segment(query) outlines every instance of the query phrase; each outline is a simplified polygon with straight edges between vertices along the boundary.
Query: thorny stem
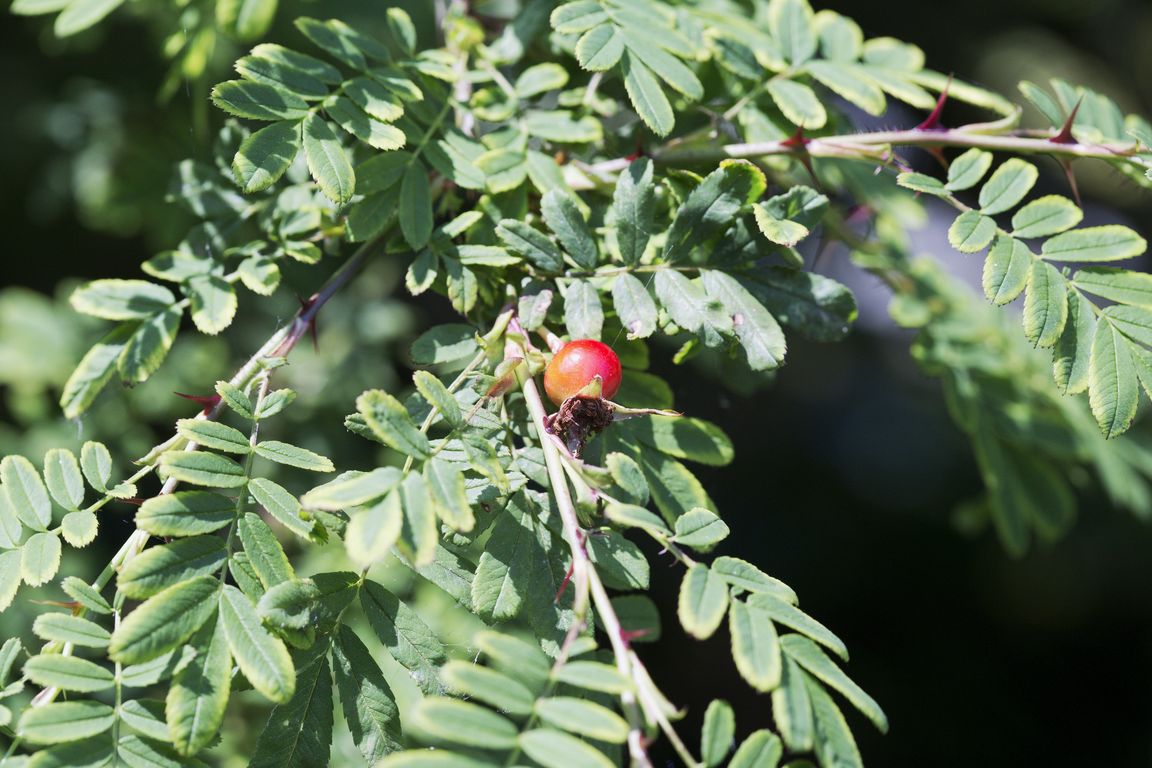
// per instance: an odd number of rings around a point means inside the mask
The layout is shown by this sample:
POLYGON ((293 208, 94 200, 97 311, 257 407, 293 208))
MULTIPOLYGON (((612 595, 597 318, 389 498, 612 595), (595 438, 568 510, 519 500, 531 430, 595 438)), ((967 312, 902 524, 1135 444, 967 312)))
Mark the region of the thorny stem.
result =
MULTIPOLYGON (((277 330, 228 382, 234 386, 246 388, 262 368, 262 363, 266 358, 287 356, 306 333, 322 307, 352 279, 381 239, 379 238, 364 245, 353 254, 304 305, 289 324, 277 330)), ((137 529, 125 542, 90 586, 101 592, 116 573, 145 547, 150 537, 148 532, 137 529)), ((43 706, 55 700, 61 690, 56 687, 50 687, 43 690, 32 699, 31 707, 43 706)), ((196 415, 197 419, 216 420, 226 405, 221 401, 207 411, 196 415)), ((141 478, 155 469, 158 464, 158 456, 136 473, 130 481, 141 478)), ((174 491, 179 481, 171 476, 163 485, 157 495, 168 495, 174 491)), ((198 450, 199 444, 190 440, 183 450, 190 452, 198 450)), ((73 649, 67 644, 60 654, 69 656, 73 649)), ((83 616, 87 611, 81 606, 73 615, 83 616)), ((0 768, 6 759, 0 757, 0 768)))
MULTIPOLYGON (((545 426, 547 416, 535 379, 522 375, 521 386, 544 456, 552 492, 562 521, 564 537, 572 552, 572 569, 576 603, 574 607, 576 618, 562 649, 562 655, 570 647, 573 634, 578 634, 584 624, 589 594, 612 646, 618 671, 629 680, 634 679, 633 668, 622 626, 607 593, 589 558, 558 448, 549 436, 545 426)), ((621 693, 621 702, 630 727, 627 741, 633 768, 650 768, 652 764, 646 750, 643 717, 634 690, 621 693)), ((527 358, 529 342, 518 322, 513 320, 509 329, 521 335, 523 347, 517 351, 515 343, 509 342, 509 355, 519 351, 527 358)), ((563 657, 556 663, 563 663, 563 657)))
MULTIPOLYGON (((940 147, 972 147, 1024 154, 1046 154, 1075 158, 1093 158, 1109 160, 1126 160, 1146 168, 1152 167, 1152 162, 1139 157, 1139 146, 1135 143, 1125 144, 1058 142, 1013 131, 1000 134, 981 133, 975 125, 938 131, 917 129, 850 134, 812 138, 800 145, 792 139, 774 141, 668 149, 654 153, 653 158, 658 163, 679 165, 717 162, 726 159, 748 159, 776 155, 806 154, 815 157, 833 157, 871 161, 882 159, 886 149, 899 146, 940 147)), ((612 170, 599 163, 597 170, 612 170)))

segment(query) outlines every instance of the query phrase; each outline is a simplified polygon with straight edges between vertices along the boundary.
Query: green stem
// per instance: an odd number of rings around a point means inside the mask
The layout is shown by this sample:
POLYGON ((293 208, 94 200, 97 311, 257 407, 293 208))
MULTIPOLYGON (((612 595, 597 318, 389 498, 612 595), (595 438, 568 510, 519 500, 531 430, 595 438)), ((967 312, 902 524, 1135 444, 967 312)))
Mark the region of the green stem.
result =
MULTIPOLYGON (((562 664, 568 649, 583 625, 590 594, 603 628, 611 643, 618 671, 627 679, 634 680, 633 669, 623 629, 608 595, 589 558, 557 444, 546 428, 547 415, 535 379, 519 373, 523 394, 544 456, 552 493, 562 521, 564 537, 572 552, 572 570, 576 599, 574 606, 575 622, 564 642, 557 664, 562 664)), ((644 741, 644 718, 632 690, 620 694, 621 703, 630 727, 627 741, 633 768, 652 768, 644 741)), ((528 336, 514 318, 509 326, 509 331, 520 336, 522 347, 510 341, 507 354, 519 353, 527 358, 528 336)))
MULTIPOLYGON (((1147 168, 1152 167, 1152 162, 1139 157, 1139 145, 1135 142, 1128 144, 1057 142, 1047 138, 1024 135, 1015 130, 999 134, 977 132, 975 125, 960 128, 939 130, 916 129, 817 137, 800 144, 790 139, 774 141, 666 149, 653 154, 655 162, 671 165, 692 165, 718 162, 725 159, 749 159, 777 155, 808 155, 814 157, 834 157, 874 162, 894 146, 978 148, 1022 154, 1045 154, 1073 158, 1092 158, 1116 161, 1122 160, 1147 168)), ((606 164, 597 164, 597 170, 609 170, 606 164)))

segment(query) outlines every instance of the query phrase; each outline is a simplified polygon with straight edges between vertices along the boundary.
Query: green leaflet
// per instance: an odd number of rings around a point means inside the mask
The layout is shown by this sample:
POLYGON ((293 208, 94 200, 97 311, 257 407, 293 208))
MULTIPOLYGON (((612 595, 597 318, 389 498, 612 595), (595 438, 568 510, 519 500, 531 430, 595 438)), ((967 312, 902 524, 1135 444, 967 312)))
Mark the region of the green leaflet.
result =
POLYGON ((599 662, 578 660, 569 662, 553 672, 553 678, 564 683, 588 690, 617 694, 633 687, 631 681, 611 665, 599 662))
POLYGON ((144 320, 133 330, 117 360, 117 369, 123 381, 130 383, 138 383, 147 380, 161 365, 169 352, 177 334, 183 311, 181 305, 177 304, 144 320))
POLYGON ((786 79, 771 78, 768 82, 768 92, 777 106, 789 121, 795 125, 807 129, 818 129, 823 127, 827 121, 827 113, 813 90, 804 84, 786 79))
POLYGON ((882 114, 886 108, 886 99, 882 90, 867 74, 866 70, 851 61, 837 61, 816 60, 807 62, 805 69, 819 82, 840 96, 872 115, 877 116, 882 114))
POLYGON ((2 492, 6 494, 9 503, 19 519, 24 525, 35 530, 45 531, 51 523, 52 513, 51 503, 47 489, 39 474, 29 460, 21 456, 5 456, 0 462, 0 482, 2 482, 2 492))
POLYGON ((216 572, 226 562, 227 556, 224 539, 212 536, 195 536, 176 540, 168 544, 147 549, 124 566, 118 578, 118 587, 128 597, 137 599, 150 597, 177 583, 198 576, 205 576, 216 572))
POLYGON ((1027 287, 1033 266, 1034 256, 1026 244, 1013 238, 998 236, 993 244, 985 261, 982 280, 985 296, 996 305, 1004 305, 1016 299, 1027 287))
POLYGON ((353 472, 343 473, 333 480, 312 490, 303 496, 302 503, 306 508, 335 511, 357 506, 379 498, 388 492, 400 482, 402 475, 399 470, 393 467, 383 467, 367 473, 353 472))
POLYGON ((963 253, 973 253, 983 250, 991 242, 997 231, 996 221, 978 211, 969 210, 962 213, 955 219, 948 232, 948 238, 951 245, 957 250, 963 253))
POLYGON ((1067 297, 1068 293, 1067 282, 1059 272, 1052 265, 1040 260, 1033 260, 1025 300, 1023 318, 1025 336, 1038 347, 1051 347, 1059 338, 1068 317, 1067 297))
POLYGON ((61 548, 60 537, 54 533, 43 532, 32 535, 22 546, 20 564, 20 575, 24 582, 31 586, 38 586, 46 583, 54 577, 59 567, 61 555, 61 548))
POLYGON ((365 582, 360 595, 361 605, 376 635, 397 661, 417 675, 418 680, 426 681, 435 680, 436 669, 443 661, 445 657, 443 644, 415 611, 375 582, 369 580, 365 582))
POLYGON ((403 527, 403 514, 399 493, 392 492, 371 506, 359 510, 352 514, 345 538, 349 556, 355 562, 365 567, 385 558, 399 538, 403 527))
POLYGON ((284 488, 264 478, 254 478, 248 485, 248 491, 258 503, 274 518, 294 534, 302 538, 312 539, 317 524, 307 516, 298 500, 284 488))
MULTIPOLYGON (((664 269, 656 272, 654 282, 656 295, 662 306, 674 322, 686 331, 699 334, 706 345, 712 347, 719 346, 725 336, 733 334, 733 318, 726 307, 717 299, 707 295, 701 283, 690 279, 678 271, 664 269)), ((766 313, 761 306, 761 314, 766 313)))
POLYGON ((888 727, 887 718, 875 700, 860 688, 813 642, 802 636, 790 634, 781 638, 781 644, 786 654, 812 675, 840 693, 862 713, 870 719, 880 731, 886 732, 888 727))
POLYGON ((98 648, 106 647, 109 643, 111 636, 107 630, 95 623, 81 617, 58 613, 45 613, 37 617, 33 624, 33 632, 43 640, 71 643, 76 646, 98 648))
POLYGON ((750 734, 736 751, 729 764, 729 768, 777 768, 783 753, 783 747, 779 738, 769 730, 761 729, 750 734))
POLYGON ((448 689, 462 696, 478 700, 514 715, 523 716, 530 715, 536 698, 528 688, 516 680, 490 668, 470 663, 453 660, 445 664, 440 671, 443 680, 448 689))
POLYGON ((434 510, 437 516, 447 525, 455 530, 466 532, 471 531, 475 525, 475 519, 466 492, 464 473, 455 465, 435 458, 426 463, 424 471, 434 510))
POLYGON ((671 132, 675 123, 672 106, 652 71, 639 59, 627 50, 623 55, 620 63, 625 87, 629 100, 644 123, 659 136, 665 136, 671 132))
POLYGON ((701 281, 708 295, 719 302, 732 320, 732 329, 745 351, 749 366, 754 370, 771 370, 782 364, 786 350, 786 344, 782 330, 774 317, 744 286, 726 273, 713 270, 702 271, 701 281))
POLYGON ((20 722, 19 731, 24 739, 36 744, 52 744, 78 740, 104 732, 112 727, 115 717, 113 709, 108 705, 89 701, 51 703, 41 707, 27 709, 20 722))
POLYGON ((797 604, 797 598, 793 590, 784 583, 766 574, 754 565, 738 558, 722 556, 713 560, 711 568, 718 576, 733 588, 753 592, 765 592, 793 605, 797 604))
POLYGON ((577 268, 591 270, 596 267, 598 260, 597 245, 592 233, 580 210, 570 196, 563 191, 554 189, 545 194, 541 201, 541 215, 577 268))
POLYGON ((615 25, 609 24, 604 24, 590 29, 581 36, 577 43, 575 50, 576 57, 582 68, 591 71, 607 71, 618 63, 624 51, 624 42, 615 25))
POLYGON ((554 696, 536 700, 534 712, 542 723, 574 733, 584 737, 614 743, 623 743, 627 737, 629 729, 627 722, 619 715, 605 707, 587 700, 565 696, 554 696))
POLYGON ((702 728, 701 743, 702 758, 706 766, 718 766, 731 750, 735 732, 735 717, 731 706, 724 700, 718 699, 711 702, 706 711, 702 728))
POLYGON ((704 552, 708 551, 729 535, 729 528, 718 516, 707 510, 700 508, 695 508, 676 519, 674 540, 680 544, 704 552))
POLYGON ((843 659, 847 660, 847 650, 843 642, 824 626, 797 608, 768 593, 752 594, 748 600, 750 608, 764 611, 777 623, 794 629, 830 649, 843 659))
POLYGON ((517 727, 503 716, 475 704, 439 697, 430 697, 421 699, 410 715, 410 726, 429 737, 434 741, 486 749, 508 749, 515 745, 517 736, 517 727))
POLYGON ((350 201, 355 191, 355 175, 351 164, 336 134, 327 122, 314 113, 309 113, 302 125, 302 142, 305 156, 310 173, 327 197, 338 204, 344 204, 350 201))
POLYGON ((180 754, 188 756, 195 754, 215 738, 221 726, 230 692, 232 660, 222 623, 218 618, 200 630, 195 646, 201 650, 174 675, 165 703, 165 716, 173 746, 180 754))
POLYGON ((230 325, 235 315, 238 303, 235 291, 231 283, 220 277, 213 275, 191 277, 186 283, 191 305, 191 315, 194 323, 201 332, 210 335, 218 334, 230 325))
MULTIPOLYGON (((1085 391, 1088 387, 1092 345, 1096 330, 1097 321, 1090 303, 1076 291, 1070 289, 1068 295, 1068 308, 1069 318, 1059 339, 1054 347, 1053 374, 1057 386, 1066 394, 1075 394, 1085 391)), ((1085 271, 1081 269, 1077 276, 1085 271)))
POLYGON ((81 692, 93 692, 111 689, 114 684, 114 677, 110 670, 93 662, 73 656, 65 656, 57 654, 32 656, 24 665, 24 673, 34 684, 44 687, 54 686, 65 690, 81 692))
POLYGON ((760 196, 767 184, 761 171, 746 161, 726 161, 694 188, 676 214, 668 233, 663 252, 666 262, 673 263, 683 260, 694 245, 704 243, 727 228, 743 207, 760 196))
POLYGON ((439 536, 439 531, 428 487, 420 473, 409 473, 396 492, 403 515, 400 536, 398 543, 401 553, 417 566, 424 566, 433 562, 439 536))
POLYGON ((85 489, 79 464, 74 454, 66 449, 52 449, 46 453, 44 461, 44 480, 49 492, 56 503, 67 510, 76 510, 83 504, 85 489))
POLYGON ((601 339, 604 316, 598 292, 590 282, 585 280, 574 280, 569 285, 564 297, 564 310, 565 324, 571 337, 575 339, 601 339))
POLYGON ((225 585, 220 594, 220 620, 232 655, 240 669, 256 689, 267 698, 277 703, 286 703, 291 700, 296 689, 295 671, 290 657, 282 642, 263 628, 254 606, 244 594, 230 585, 225 585))
MULTIPOLYGON (((310 650, 296 653, 295 661, 284 652, 283 663, 290 674, 296 666, 294 692, 290 688, 288 693, 272 711, 268 721, 257 742, 250 766, 262 768, 303 768, 329 764, 332 739, 333 715, 332 679, 327 660, 328 641, 318 641, 310 650)), ((238 599, 247 601, 242 595, 237 595, 238 599)))
POLYGON ((249 436, 229 426, 216 422, 203 419, 182 419, 177 421, 177 431, 180 435, 205 447, 230 453, 245 454, 250 453, 249 436))
POLYGON ((805 675, 804 683, 808 690, 812 706, 815 730, 814 747, 821 764, 838 765, 848 768, 863 768, 863 763, 851 731, 837 705, 823 688, 813 680, 805 675))
POLYGON ((782 661, 777 633, 769 615, 749 606, 742 601, 733 599, 729 611, 729 631, 731 639, 733 657, 739 672, 750 685, 760 691, 771 691, 779 685, 781 678, 782 661))
POLYGON ((1075 286, 1087 292, 1119 303, 1152 307, 1152 275, 1112 267, 1086 267, 1078 270, 1071 279, 1075 286))
POLYGON ((392 396, 382 390, 368 390, 357 399, 357 409, 378 439, 398 451, 422 459, 428 457, 430 451, 427 437, 417 429, 404 406, 392 396))
POLYGON ((541 691, 550 675, 550 665, 548 659, 538 646, 514 637, 488 630, 484 630, 475 636, 474 641, 478 648, 486 654, 494 667, 523 682, 535 691, 541 691))
POLYGON ((768 20, 770 29, 780 48, 782 55, 794 66, 802 64, 815 55, 818 44, 812 9, 806 0, 783 0, 773 4, 768 20))
POLYGON ((1089 400, 1092 412, 1105 437, 1113 437, 1127 430, 1135 416, 1139 398, 1139 394, 1132 357, 1126 340, 1110 321, 1097 322, 1091 348, 1088 378, 1089 400))
POLYGON ((108 320, 142 320, 164 311, 177 300, 167 288, 143 280, 102 279, 87 283, 74 291, 69 301, 77 311, 108 320))
POLYGON ((678 614, 681 624, 688 633, 699 639, 706 639, 714 633, 723 618, 728 606, 728 591, 723 581, 706 566, 698 563, 689 568, 682 581, 678 603, 678 614))
POLYGON ((110 658, 123 664, 134 664, 154 659, 178 646, 190 637, 216 610, 216 596, 220 588, 219 580, 203 574, 173 585, 154 595, 130 613, 113 633, 108 653, 110 658))
POLYGON ((616 243, 623 261, 628 265, 635 265, 640 263, 654 229, 653 219, 656 199, 653 181, 653 165, 649 159, 639 159, 632 162, 618 179, 613 198, 613 207, 616 243))
POLYGON ((655 333, 657 322, 657 307, 647 288, 640 280, 630 273, 625 272, 618 275, 613 284, 612 294, 614 308, 621 323, 628 333, 628 338, 645 338, 655 333))
POLYGON ((496 524, 487 547, 480 557, 472 585, 472 603, 478 615, 496 621, 514 618, 520 611, 527 591, 533 588, 536 575, 546 569, 546 553, 540 549, 531 508, 528 504, 511 504, 496 524))
POLYGON ((566 733, 549 728, 538 728, 521 733, 518 738, 518 743, 523 752, 529 757, 538 762, 546 765, 558 755, 564 755, 565 765, 571 768, 610 768, 614 763, 588 743, 566 733))
POLYGON ((252 49, 251 54, 237 60, 235 68, 244 78, 274 86, 279 86, 296 94, 307 100, 319 100, 328 94, 328 85, 339 78, 339 73, 333 68, 321 61, 274 44, 260 44, 252 49))
POLYGON ((1131 229, 1120 225, 1105 225, 1075 229, 1061 233, 1045 241, 1041 249, 1041 256, 1045 259, 1053 261, 1065 261, 1088 262, 1120 260, 1140 255, 1146 250, 1146 241, 1131 229))
POLYGON ((74 511, 65 515, 61 522, 61 535, 68 544, 77 548, 85 547, 95 539, 98 528, 98 520, 94 513, 87 511, 74 511))
POLYGON ((331 461, 327 458, 301 447, 278 441, 268 440, 257 443, 254 449, 257 455, 275 462, 298 468, 316 472, 331 472, 335 470, 331 461))
POLYGON ((238 520, 237 532, 253 569, 266 589, 295 578, 293 569, 282 547, 267 523, 258 515, 249 511, 238 520))
POLYGON ((370 764, 399 748, 401 741, 401 733, 397 706, 394 697, 377 664, 363 643, 351 629, 343 625, 339 628, 336 641, 333 645, 333 667, 343 712, 356 744, 364 757, 370 764))
POLYGON ((786 655, 783 660, 781 683, 771 694, 771 703, 774 720, 784 742, 792 751, 803 752, 812 749, 814 738, 814 728, 811 699, 800 667, 786 655))
POLYGON ((160 464, 167 475, 180 481, 202 486, 222 488, 236 488, 246 484, 247 478, 244 468, 232 459, 216 454, 199 451, 177 451, 164 453, 160 459, 160 464))
POLYGON ((1083 213, 1079 207, 1069 199, 1059 195, 1049 195, 1034 200, 1019 209, 1012 217, 1013 237, 1032 238, 1054 235, 1076 226, 1083 219, 1083 213))
POLYGON ((399 222, 405 239, 413 249, 420 249, 428 242, 433 226, 433 217, 430 187, 427 174, 422 165, 413 162, 406 169, 401 181, 400 193, 399 222))
POLYGON ((215 531, 230 523, 235 514, 235 500, 220 494, 202 491, 181 491, 169 495, 153 497, 144 502, 136 516, 137 525, 155 536, 190 536, 215 531))
POLYGON ((968 189, 976 185, 985 175, 991 167, 993 160, 992 153, 976 148, 971 148, 957 157, 949 164, 946 188, 954 192, 968 189))
POLYGON ((546 272, 561 272, 564 267, 562 254, 554 242, 545 234, 526 223, 512 219, 504 219, 497 226, 496 233, 508 249, 522 256, 538 268, 546 272))
POLYGON ((216 106, 234 116, 257 120, 273 121, 280 120, 297 120, 307 117, 316 118, 308 115, 308 105, 301 97, 285 89, 263 83, 240 80, 232 80, 218 84, 212 89, 211 98, 216 106))
POLYGON ((1035 166, 1017 158, 1011 158, 1000 165, 980 190, 979 197, 980 212, 986 215, 998 214, 1013 208, 1033 187, 1038 177, 1038 171, 1035 166))

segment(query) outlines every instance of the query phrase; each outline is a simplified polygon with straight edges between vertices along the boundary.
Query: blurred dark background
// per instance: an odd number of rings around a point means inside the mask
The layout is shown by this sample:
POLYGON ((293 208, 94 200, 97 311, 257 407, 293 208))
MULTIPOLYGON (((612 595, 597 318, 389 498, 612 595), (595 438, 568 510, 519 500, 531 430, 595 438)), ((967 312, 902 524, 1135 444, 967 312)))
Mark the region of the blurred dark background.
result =
MULTIPOLYGON (((979 493, 979 480, 966 443, 948 419, 935 384, 919 375, 906 356, 907 337, 884 325, 882 311, 865 304, 864 329, 832 347, 792 340, 789 363, 770 388, 742 396, 654 354, 654 367, 673 381, 679 409, 720 423, 734 439, 737 459, 731 467, 699 473, 736 533, 720 551, 752 560, 797 588, 804 608, 842 636, 853 653, 849 673, 886 708, 893 729, 881 737, 858 715, 848 713, 870 766, 1149 766, 1152 757, 1152 529, 1095 497, 1081 497, 1079 521, 1067 539, 1010 560, 989 533, 966 539, 949 523, 953 507, 979 493)), ((181 238, 186 220, 164 200, 169 167, 184 156, 207 158, 208 125, 219 116, 203 113, 203 88, 183 86, 164 102, 156 96, 165 73, 157 35, 143 21, 123 13, 94 32, 63 43, 50 36, 50 22, 6 16, 0 22, 0 170, 0 213, 4 218, 0 289, 19 285, 52 295, 63 277, 137 276, 140 262, 181 238)), ((857 19, 868 36, 891 35, 922 46, 930 65, 1015 96, 1015 81, 1061 76, 1108 93, 1126 110, 1152 114, 1152 5, 1145 0, 971 0, 964 2, 816 2, 857 19)), ((667 620, 664 642, 641 649, 655 677, 695 725, 710 697, 725 696, 735 704, 741 734, 766 724, 768 700, 750 693, 728 661, 724 631, 700 648, 674 625, 676 577, 655 565, 653 580, 667 620)), ((1085 169, 1080 188, 1094 207, 1149 234, 1152 202, 1109 171, 1085 169)), ((11 397, 19 383, 0 372, 7 397, 0 409, 0 438, 17 430, 24 407, 11 397)), ((335 13, 314 3, 288 2, 280 15, 335 13)), ((909 126, 914 116, 893 112, 882 121, 909 126)), ((1055 164, 1043 184, 1064 193, 1055 164)), ((224 79, 231 56, 223 54, 212 78, 224 79)), ((0 313, 0 349, 6 329, 14 317, 0 313)))

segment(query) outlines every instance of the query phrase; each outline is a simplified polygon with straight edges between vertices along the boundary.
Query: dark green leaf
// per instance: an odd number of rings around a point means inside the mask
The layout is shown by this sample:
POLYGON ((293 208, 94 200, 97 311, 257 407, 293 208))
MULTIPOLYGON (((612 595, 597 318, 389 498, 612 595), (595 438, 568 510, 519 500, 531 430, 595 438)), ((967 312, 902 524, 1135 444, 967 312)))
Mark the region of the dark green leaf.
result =
POLYGON ((216 597, 220 588, 219 579, 203 575, 175 584, 156 594, 131 612, 114 632, 109 649, 109 658, 123 664, 135 664, 153 659, 178 646, 190 637, 216 610, 216 597))
MULTIPOLYGON (((232 655, 240 669, 255 689, 273 702, 286 703, 292 700, 296 687, 296 676, 292 661, 282 642, 263 628, 255 608, 247 596, 231 585, 225 585, 220 595, 220 618, 232 655)), ((304 692, 309 681, 304 679, 302 687, 304 692)), ((331 707, 330 703, 328 709, 330 717, 331 707)))
POLYGON ((350 201, 355 191, 355 175, 350 162, 335 133, 327 122, 315 114, 309 114, 304 121, 302 130, 304 151, 310 173, 326 196, 338 204, 342 205, 350 201))
POLYGON ((258 120, 298 120, 308 116, 308 105, 301 97, 285 89, 264 83, 241 80, 232 80, 217 84, 212 90, 211 99, 217 107, 234 116, 258 120))
POLYGON ((232 672, 232 660, 221 621, 217 619, 201 630, 196 655, 176 672, 166 698, 165 713, 173 746, 182 755, 193 755, 215 739, 220 730, 229 696, 232 672))
POLYGON ((290 166, 301 148, 301 127, 298 121, 279 121, 249 135, 241 144, 232 162, 232 170, 238 183, 247 195, 264 190, 280 179, 290 166))
POLYGON ((356 744, 370 765, 401 746, 401 735, 398 709, 393 695, 377 663, 358 636, 348 626, 341 626, 333 650, 333 667, 344 715, 356 744))

